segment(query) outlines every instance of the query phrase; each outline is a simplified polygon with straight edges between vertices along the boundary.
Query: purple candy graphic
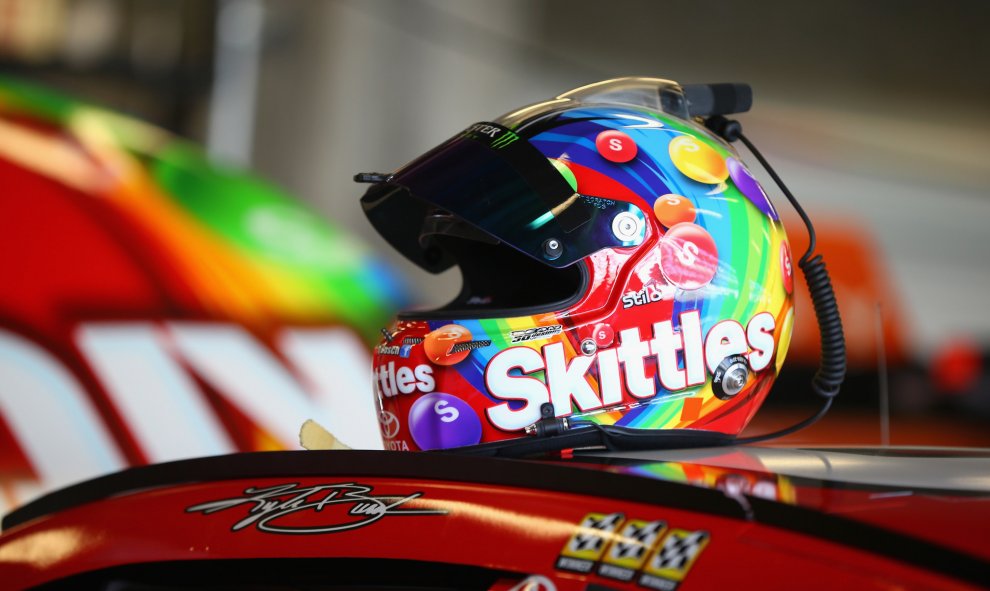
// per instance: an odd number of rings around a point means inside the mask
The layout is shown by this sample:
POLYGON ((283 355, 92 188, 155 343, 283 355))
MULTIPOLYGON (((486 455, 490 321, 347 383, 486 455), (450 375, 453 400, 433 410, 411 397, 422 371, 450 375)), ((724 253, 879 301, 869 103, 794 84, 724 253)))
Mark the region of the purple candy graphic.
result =
POLYGON ((461 399, 451 394, 435 392, 420 397, 410 408, 408 423, 413 440, 423 450, 441 449, 478 444, 482 434, 481 423, 474 409, 461 399))
POLYGON ((727 159, 727 165, 730 177, 741 193, 745 196, 762 212, 775 221, 779 219, 777 214, 768 199, 762 188, 742 163, 736 159, 731 157, 727 159))

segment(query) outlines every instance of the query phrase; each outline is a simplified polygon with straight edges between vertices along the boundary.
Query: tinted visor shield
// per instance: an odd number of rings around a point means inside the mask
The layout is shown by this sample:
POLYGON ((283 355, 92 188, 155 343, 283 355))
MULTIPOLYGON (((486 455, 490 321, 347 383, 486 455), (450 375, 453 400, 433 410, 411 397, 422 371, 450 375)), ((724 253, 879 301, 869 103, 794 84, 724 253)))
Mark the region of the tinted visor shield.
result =
POLYGON ((563 267, 605 247, 634 246, 642 242, 645 232, 645 217, 640 209, 628 203, 605 198, 578 194, 552 162, 527 141, 508 129, 493 123, 478 123, 399 170, 384 182, 371 187, 361 201, 371 223, 399 251, 424 268, 438 272, 450 266, 453 260, 419 241, 424 218, 438 208, 450 213, 512 247, 550 266, 563 267))

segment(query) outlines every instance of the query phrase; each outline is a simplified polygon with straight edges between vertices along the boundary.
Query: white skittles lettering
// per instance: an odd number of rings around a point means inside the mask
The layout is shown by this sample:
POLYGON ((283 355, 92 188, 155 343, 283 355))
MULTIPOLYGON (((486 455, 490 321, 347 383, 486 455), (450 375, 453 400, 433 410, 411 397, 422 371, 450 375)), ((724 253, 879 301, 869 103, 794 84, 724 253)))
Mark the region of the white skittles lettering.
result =
POLYGON ((618 138, 613 138, 608 141, 609 148, 613 151, 619 152, 623 150, 623 146, 621 140, 618 138))
POLYGON ((748 356, 749 364, 754 371, 760 371, 770 364, 773 354, 775 344, 773 334, 775 327, 775 320, 771 313, 763 312, 753 317, 747 326, 747 340, 752 350, 748 356))
POLYGON ((746 354, 748 347, 745 331, 739 323, 733 320, 724 320, 712 327, 705 340, 705 357, 709 371, 713 373, 723 359, 732 355, 746 354))
POLYGON ((487 408, 486 413, 493 424, 507 430, 520 430, 540 419, 539 405, 548 401, 547 389, 543 382, 527 375, 545 368, 545 363, 540 353, 527 347, 513 347, 502 351, 493 357, 486 368, 485 377, 488 391, 501 400, 520 400, 526 402, 522 408, 514 410, 506 403, 487 408), (514 376, 509 373, 517 368, 524 376, 514 376))
POLYGON ((655 380, 647 375, 646 363, 653 364, 662 387, 667 391, 674 392, 701 385, 726 357, 739 354, 746 356, 753 371, 765 369, 773 358, 775 318, 766 311, 753 317, 745 329, 737 322, 730 320, 719 322, 703 336, 700 312, 688 311, 679 315, 680 330, 674 330, 672 320, 653 323, 652 337, 644 340, 637 327, 620 331, 620 345, 602 350, 591 356, 579 355, 567 360, 562 342, 545 346, 541 352, 522 346, 508 348, 495 355, 486 367, 485 378, 488 392, 497 399, 507 401, 488 408, 487 414, 491 424, 506 431, 520 430, 540 419, 540 405, 550 402, 557 417, 571 415, 573 406, 584 413, 621 403, 623 396, 623 377, 628 395, 638 399, 647 399, 656 395, 655 380), (593 364, 597 365, 599 392, 586 378, 593 364), (545 381, 530 375, 540 371, 545 372, 545 381), (522 401, 522 405, 511 407, 508 401, 522 401))
POLYGON ((389 398, 401 394, 410 394, 416 391, 424 393, 432 392, 435 388, 435 381, 433 375, 433 368, 425 364, 418 365, 413 368, 402 366, 396 367, 396 362, 390 361, 389 363, 380 365, 374 369, 375 387, 382 396, 389 398))

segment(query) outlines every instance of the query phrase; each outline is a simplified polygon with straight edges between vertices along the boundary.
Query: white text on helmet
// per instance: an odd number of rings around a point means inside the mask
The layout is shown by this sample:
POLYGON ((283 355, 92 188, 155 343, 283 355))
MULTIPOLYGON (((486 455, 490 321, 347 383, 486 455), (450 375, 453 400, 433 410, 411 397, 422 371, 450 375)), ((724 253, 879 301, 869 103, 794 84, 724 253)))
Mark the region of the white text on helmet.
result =
POLYGON ((488 392, 497 399, 524 402, 522 407, 512 408, 507 401, 489 408, 486 413, 492 424, 501 429, 511 431, 520 430, 540 419, 540 405, 551 402, 557 417, 572 415, 573 406, 583 413, 622 403, 624 391, 636 399, 649 399, 657 394, 655 379, 648 377, 645 364, 650 357, 655 359, 656 375, 664 391, 674 392, 701 385, 726 357, 745 354, 753 371, 760 371, 769 365, 774 353, 775 318, 765 311, 753 317, 745 328, 734 320, 720 321, 703 336, 699 311, 688 311, 679 315, 680 330, 674 330, 671 320, 653 323, 651 339, 643 340, 637 327, 619 332, 620 345, 602 350, 591 356, 577 355, 568 360, 562 342, 546 345, 541 352, 524 346, 511 347, 495 355, 486 367, 485 379, 488 392), (597 364, 598 392, 586 377, 593 364, 597 364), (529 375, 539 371, 545 371, 545 381, 529 375))
POLYGON ((387 364, 382 364, 375 368, 373 376, 377 390, 382 396, 389 398, 400 394, 410 394, 417 391, 424 393, 432 392, 435 388, 435 381, 432 367, 425 364, 418 365, 413 368, 400 365, 397 369, 395 361, 391 361, 387 364))
POLYGON ((627 309, 631 307, 644 305, 663 300, 666 295, 663 289, 653 285, 649 285, 644 287, 641 291, 627 294, 622 297, 623 308, 627 309))
POLYGON ((495 138, 497 134, 501 132, 502 130, 496 126, 478 123, 468 128, 467 132, 473 132, 478 133, 482 135, 486 135, 490 137, 495 138))

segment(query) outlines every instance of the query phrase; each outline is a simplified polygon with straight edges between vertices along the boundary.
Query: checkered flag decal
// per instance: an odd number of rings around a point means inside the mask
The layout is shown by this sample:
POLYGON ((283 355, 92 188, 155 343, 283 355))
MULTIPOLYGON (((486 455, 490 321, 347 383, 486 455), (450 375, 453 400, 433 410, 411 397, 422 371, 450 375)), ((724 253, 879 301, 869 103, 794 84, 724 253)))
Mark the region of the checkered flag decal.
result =
POLYGON ((664 521, 654 521, 638 526, 634 523, 627 524, 622 533, 622 538, 613 545, 609 553, 612 559, 625 559, 640 560, 666 525, 664 521))
POLYGON ((592 551, 596 552, 600 551, 606 542, 606 537, 599 532, 613 532, 624 518, 623 513, 613 513, 604 516, 600 519, 596 519, 590 515, 585 518, 580 527, 584 530, 597 530, 595 531, 581 531, 573 536, 570 542, 569 548, 570 552, 592 551))
POLYGON ((704 531, 685 532, 671 531, 664 541, 663 546, 657 553, 651 566, 652 570, 682 570, 688 565, 690 561, 701 549, 709 534, 704 531))

